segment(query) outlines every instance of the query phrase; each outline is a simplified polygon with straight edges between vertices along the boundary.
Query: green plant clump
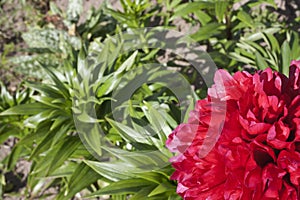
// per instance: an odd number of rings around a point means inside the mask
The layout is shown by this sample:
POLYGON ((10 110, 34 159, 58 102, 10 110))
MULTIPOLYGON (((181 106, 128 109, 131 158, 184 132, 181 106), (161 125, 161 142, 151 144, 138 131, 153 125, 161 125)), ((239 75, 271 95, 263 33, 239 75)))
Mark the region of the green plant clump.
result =
MULTIPOLYGON (((27 199, 87 199, 138 200, 142 199, 157 200, 172 200, 181 199, 176 193, 176 182, 169 179, 174 171, 168 160, 173 156, 164 146, 170 133, 183 121, 187 119, 194 101, 205 97, 207 86, 190 64, 186 64, 187 59, 164 51, 166 44, 160 41, 150 40, 156 32, 141 32, 148 27, 159 27, 163 30, 181 31, 184 25, 186 46, 195 41, 207 52, 217 66, 232 72, 239 70, 260 70, 268 67, 286 74, 291 60, 300 59, 299 35, 295 27, 300 16, 293 21, 282 15, 282 10, 289 9, 270 1, 249 1, 242 3, 237 0, 197 0, 191 1, 169 0, 164 1, 136 0, 119 0, 119 10, 105 1, 99 8, 84 9, 84 0, 68 0, 68 6, 64 11, 52 1, 46 1, 42 10, 37 11, 40 4, 35 1, 18 1, 18 5, 34 10, 39 15, 28 19, 21 41, 24 47, 14 48, 16 44, 8 43, 0 48, 1 71, 11 71, 22 79, 13 91, 9 86, 11 76, 5 75, 0 85, 0 148, 9 141, 14 141, 10 152, 3 156, 0 165, 0 197, 21 197, 27 199), (184 105, 168 85, 171 85, 179 72, 192 89, 190 95, 184 97, 191 101, 184 105), (30 168, 24 178, 25 186, 16 190, 7 173, 17 174, 18 163, 23 160, 30 162, 30 168), (142 41, 152 41, 154 46, 150 45, 142 41)), ((5 13, 5 7, 11 1, 2 1, 0 5, 0 14, 5 13)), ((183 83, 175 87, 182 91, 183 83)), ((1 19, 0 24, 6 24, 1 19)), ((174 40, 174 46, 179 42, 174 40)))

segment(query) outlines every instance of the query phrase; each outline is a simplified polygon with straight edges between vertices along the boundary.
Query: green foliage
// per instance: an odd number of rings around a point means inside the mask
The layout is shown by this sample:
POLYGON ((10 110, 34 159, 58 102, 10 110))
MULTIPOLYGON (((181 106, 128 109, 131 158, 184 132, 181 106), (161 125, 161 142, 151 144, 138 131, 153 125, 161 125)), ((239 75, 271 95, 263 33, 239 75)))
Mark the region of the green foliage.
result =
MULTIPOLYGON (((141 196, 155 198, 166 198, 170 195, 175 193, 176 186, 169 179, 171 168, 161 171, 160 166, 166 166, 171 155, 164 146, 167 136, 177 123, 170 114, 171 110, 165 102, 157 103, 159 98, 171 95, 166 93, 163 85, 152 84, 143 86, 143 90, 148 91, 139 93, 133 96, 132 102, 141 102, 139 106, 131 104, 128 111, 135 120, 131 121, 132 129, 125 121, 122 123, 109 119, 112 112, 107 105, 112 101, 112 93, 119 85, 126 72, 138 67, 143 54, 136 51, 131 54, 124 55, 117 59, 124 44, 121 39, 117 44, 112 38, 108 38, 96 50, 83 46, 79 52, 71 44, 65 43, 71 53, 59 67, 47 65, 41 62, 39 64, 46 75, 42 82, 26 82, 25 86, 33 92, 30 96, 31 101, 25 104, 13 106, 1 112, 0 116, 26 116, 22 125, 32 131, 23 136, 14 148, 17 150, 24 147, 28 150, 22 153, 22 157, 28 157, 32 164, 27 183, 29 198, 40 197, 40 193, 50 187, 58 186, 61 190, 57 199, 69 199, 82 190, 93 185, 98 185, 98 180, 102 178, 106 182, 125 180, 132 181, 131 178, 148 180, 147 191, 142 188, 135 193, 125 190, 120 193, 114 192, 110 195, 133 195, 133 199, 141 196), (92 172, 88 172, 93 176, 89 180, 80 182, 74 187, 78 170, 83 168, 92 172), (105 142, 115 144, 114 148, 101 145, 105 142), (146 122, 150 125, 145 131, 141 124, 146 122), (103 126, 106 131, 105 136, 98 126, 103 126), (89 111, 94 109, 101 114, 95 115, 89 111), (94 157, 106 160, 106 162, 97 162, 94 157), (126 149, 127 145, 132 145, 132 150, 126 149), (71 166, 75 171, 66 170, 71 166), (124 171, 124 166, 128 166, 128 171, 124 171), (134 173, 138 173, 133 176, 128 174, 134 173), (89 49, 88 53, 84 49, 89 49), (117 133, 118 137, 114 137, 117 133)), ((156 71, 151 69, 147 77, 154 79, 156 71)), ((119 107, 124 107, 128 102, 124 102, 119 107)), ((103 193, 94 191, 98 195, 103 193)))
MULTIPOLYGON (((4 83, 0 82, 0 92, 1 90, 0 97, 0 111, 2 112, 12 108, 13 107, 18 107, 24 105, 29 101, 29 97, 31 93, 28 89, 24 89, 20 88, 16 91, 15 95, 11 95, 3 84, 4 83)), ((1 126, 0 131, 0 140, 2 144, 8 137, 13 136, 20 138, 24 135, 21 134, 23 133, 22 128, 23 130, 22 121, 24 118, 16 116, 12 113, 7 117, 0 117, 0 122, 1 126)))
MULTIPOLYGON (((6 117, 0 116, 0 142, 1 144, 9 139, 15 138, 20 139, 31 132, 30 130, 24 127, 22 123, 25 119, 25 117, 12 115, 6 117)), ((15 107, 21 106, 30 101, 29 97, 31 93, 28 89, 18 88, 15 94, 13 95, 10 94, 7 89, 1 81, 0 84, 0 113, 10 108, 15 107)), ((0 195, 2 196, 5 191, 11 187, 7 182, 5 178, 4 174, 12 170, 18 160, 24 156, 24 152, 26 149, 22 147, 18 148, 13 148, 12 152, 3 159, 0 164, 0 195)))
MULTIPOLYGON (((12 47, 7 45, 1 57, 2 65, 7 69, 12 66, 28 78, 14 93, 9 90, 0 82, 0 143, 15 137, 17 142, 12 151, 0 164, 0 196, 5 192, 6 182, 4 173, 14 170, 18 160, 25 159, 31 162, 30 174, 27 178, 25 196, 29 199, 41 199, 46 197, 45 191, 50 188, 58 188, 56 199, 67 200, 79 194, 84 198, 94 198, 108 195, 111 200, 165 199, 174 200, 181 199, 176 193, 176 183, 169 180, 173 170, 168 161, 172 154, 164 147, 167 137, 182 119, 186 122, 189 111, 193 108, 194 102, 183 106, 167 84, 172 85, 175 74, 171 71, 154 64, 162 56, 166 55, 158 49, 145 44, 129 49, 138 41, 145 41, 151 39, 153 33, 136 33, 136 28, 140 28, 159 25, 166 29, 178 28, 177 19, 183 20, 192 31, 186 34, 205 48, 218 66, 231 72, 244 69, 263 69, 270 67, 287 75, 290 60, 300 59, 299 36, 293 29, 293 24, 280 21, 278 12, 271 12, 278 7, 273 1, 248 1, 242 5, 238 0, 199 0, 184 2, 177 0, 158 1, 156 5, 149 0, 132 1, 128 0, 120 0, 122 9, 117 10, 107 3, 98 8, 89 10, 85 21, 79 24, 80 16, 83 12, 82 0, 70 0, 65 13, 51 1, 48 14, 58 16, 64 28, 58 28, 55 24, 36 23, 23 33, 22 37, 27 46, 21 55, 9 57, 12 47), (134 34, 120 34, 121 31, 127 31, 134 34), (136 86, 142 80, 144 84, 136 86), (128 95, 130 89, 134 91, 128 95)), ((206 96, 205 87, 197 85, 199 81, 195 72, 177 62, 184 60, 171 55, 170 60, 166 63, 179 68, 199 92, 201 99, 206 96)), ((176 88, 184 90, 183 83, 176 88)))
POLYGON ((242 38, 240 42, 238 43, 234 53, 231 53, 232 58, 240 61, 252 66, 256 66, 260 69, 264 69, 270 67, 287 75, 288 75, 289 67, 291 61, 296 60, 300 58, 299 40, 299 34, 293 31, 291 31, 286 33, 286 39, 281 42, 272 34, 268 33, 263 33, 259 34, 254 38, 250 36, 247 38, 242 38), (259 45, 255 42, 259 40, 263 41, 265 45, 259 45))
POLYGON ((298 46, 298 34, 292 32, 293 26, 283 28, 284 24, 279 19, 279 13, 271 11, 277 9, 277 5, 272 1, 249 1, 245 3, 239 3, 239 1, 227 0, 221 1, 215 0, 209 1, 198 1, 185 3, 177 6, 174 10, 174 14, 172 19, 180 17, 184 19, 188 22, 192 21, 201 27, 195 33, 191 34, 192 38, 207 46, 207 50, 219 67, 234 71, 237 69, 241 69, 245 66, 251 67, 255 69, 262 69, 269 67, 282 72, 286 74, 290 61, 299 57, 299 52, 296 46, 298 46), (289 56, 289 52, 293 52, 293 56, 289 56), (237 3, 242 5, 237 9, 237 3))
POLYGON ((104 10, 104 11, 118 21, 122 28, 135 28, 146 27, 150 25, 150 21, 152 17, 153 17, 155 13, 156 15, 159 8, 159 6, 151 6, 151 2, 147 0, 132 1, 126 0, 120 0, 121 6, 122 4, 123 11, 117 11, 112 8, 108 5, 104 10))

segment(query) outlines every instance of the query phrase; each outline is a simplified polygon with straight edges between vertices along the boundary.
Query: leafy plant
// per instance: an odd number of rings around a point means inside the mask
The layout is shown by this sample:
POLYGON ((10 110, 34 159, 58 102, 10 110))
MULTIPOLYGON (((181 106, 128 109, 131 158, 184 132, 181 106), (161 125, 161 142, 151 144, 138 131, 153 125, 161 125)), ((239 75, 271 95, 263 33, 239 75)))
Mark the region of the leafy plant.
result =
MULTIPOLYGON (((244 38, 251 37, 250 35, 260 33, 274 33, 281 29, 280 25, 277 20, 278 16, 266 9, 261 9, 262 1, 239 3, 239 1, 227 0, 224 1, 212 0, 210 1, 198 1, 181 4, 174 9, 174 14, 171 19, 180 17, 189 22, 192 21, 200 26, 196 32, 191 34, 191 37, 202 44, 207 46, 207 50, 219 67, 228 69, 228 70, 233 71, 244 66, 246 64, 251 64, 251 61, 241 58, 234 57, 231 55, 235 55, 235 50, 242 51, 249 51, 246 49, 238 48, 238 44, 244 40, 244 38), (235 5, 238 3, 241 4, 239 8, 235 5)), ((277 9, 276 4, 272 1, 264 1, 267 7, 277 9)), ((259 41, 255 40, 254 43, 259 47, 259 41)))
POLYGON ((288 75, 290 61, 300 59, 299 38, 298 33, 291 31, 286 33, 285 39, 281 41, 274 36, 274 34, 267 33, 265 32, 253 34, 245 38, 241 38, 241 42, 237 43, 237 47, 234 52, 230 53, 230 55, 233 59, 238 60, 253 67, 256 66, 260 69, 264 69, 270 67, 276 70, 281 72, 286 75, 288 75))
MULTIPOLYGON (((70 0, 68 10, 64 12, 51 2, 45 21, 41 20, 22 35, 28 46, 22 55, 8 59, 7 54, 0 56, 5 66, 13 64, 25 75, 36 78, 25 81, 13 96, 1 83, 0 104, 0 142, 15 137, 16 143, 11 153, 0 163, 0 194, 5 192, 6 183, 3 174, 12 170, 19 159, 26 159, 32 162, 24 196, 29 199, 46 199, 48 190, 56 188, 56 199, 72 199, 75 195, 81 198, 96 198, 104 196, 113 200, 128 199, 181 199, 176 193, 176 182, 169 180, 173 170, 168 161, 171 155, 165 147, 167 137, 182 119, 186 120, 193 103, 182 105, 178 96, 168 86, 174 84, 181 92, 185 89, 182 82, 175 81, 175 72, 182 71, 191 84, 202 91, 196 93, 206 97, 203 81, 182 62, 186 59, 164 53, 159 47, 166 48, 164 41, 157 41, 152 38, 155 32, 146 33, 135 28, 162 25, 165 30, 176 29, 178 18, 185 20, 186 26, 197 27, 189 35, 203 46, 220 68, 224 68, 231 72, 242 69, 271 67, 286 74, 291 59, 300 59, 299 34, 278 20, 279 15, 261 7, 262 2, 269 8, 278 9, 272 1, 249 1, 236 8, 237 0, 215 0, 203 1, 199 0, 184 2, 177 0, 158 1, 155 5, 149 0, 134 1, 120 0, 122 10, 115 10, 112 6, 104 4, 99 9, 91 8, 85 22, 79 23, 79 19, 82 12, 82 0, 70 0), (175 66, 178 71, 164 70, 167 66, 175 66), (167 62, 157 61, 164 56, 169 58, 167 62), (153 41, 150 45, 146 41, 153 41)), ((172 39, 172 45, 177 45, 176 41, 172 39)), ((194 99, 198 98, 196 94, 192 93, 194 99)))
MULTIPOLYGON (((22 122, 27 118, 20 116, 15 116, 7 116, 6 117, 0 116, 0 140, 1 144, 9 140, 15 142, 19 140, 27 134, 28 134, 32 131, 28 128, 24 128, 22 122)), ((30 101, 29 97, 32 92, 31 91, 20 86, 14 95, 10 94, 7 89, 1 81, 0 83, 0 112, 1 112, 12 107, 23 105, 30 101)), ((26 149, 22 147, 20 148, 14 148, 11 153, 7 155, 4 159, 0 161, 0 175, 1 179, 0 192, 1 196, 5 192, 10 190, 15 185, 10 185, 6 179, 5 174, 10 172, 14 172, 14 167, 16 163, 19 159, 23 157, 26 149)), ((1 156, 2 158, 5 154, 1 156)))
POLYGON ((124 0, 120 0, 121 6, 122 4, 123 11, 117 11, 110 6, 108 5, 104 8, 104 12, 110 15, 115 19, 118 21, 121 26, 121 28, 136 28, 147 27, 151 27, 151 18, 157 17, 158 13, 158 12, 161 8, 160 4, 153 5, 150 1, 146 0, 132 1, 124 0))
MULTIPOLYGON (((143 179, 148 189, 141 188, 137 191, 135 199, 142 195, 157 198, 157 194, 163 199, 174 193, 175 184, 168 180, 172 169, 168 168, 161 170, 159 166, 168 164, 168 159, 171 155, 165 150, 164 143, 168 135, 177 123, 171 114, 171 109, 165 102, 165 98, 174 99, 173 95, 160 84, 143 85, 134 96, 133 102, 143 102, 139 105, 130 104, 129 113, 136 120, 130 122, 134 124, 134 129, 108 118, 112 112, 109 108, 109 104, 113 99, 112 93, 119 85, 125 73, 135 68, 139 69, 139 60, 143 58, 143 52, 136 51, 130 55, 119 56, 125 44, 121 38, 117 43, 114 39, 108 38, 104 44, 99 44, 98 48, 93 49, 97 43, 90 46, 89 51, 84 51, 88 48, 84 46, 78 54, 72 45, 65 43, 71 53, 59 69, 39 63, 47 75, 41 83, 28 82, 24 84, 34 92, 30 97, 33 102, 16 106, 3 111, 0 116, 22 115, 27 117, 23 126, 35 130, 22 137, 14 149, 25 147, 29 150, 27 155, 32 162, 31 172, 27 182, 28 188, 27 192, 30 198, 42 197, 44 191, 51 187, 57 186, 61 189, 57 199, 69 199, 82 190, 93 185, 99 186, 98 180, 109 182, 122 180, 126 181, 117 184, 123 184, 127 181, 132 182, 136 179, 143 179), (118 172, 123 179, 117 178, 109 168, 118 169, 124 165, 128 165, 128 172, 118 172), (140 117, 144 119, 154 126, 144 130, 140 123, 145 123, 140 117), (116 148, 102 147, 104 142, 112 144, 116 148), (79 182, 86 174, 90 174, 88 180, 79 182), (107 162, 101 162, 95 161, 95 157, 101 160, 107 160, 107 162), (166 117, 168 126, 161 124, 166 117), (130 151, 126 150, 129 144, 134 148, 130 151), (91 109, 97 111, 98 115, 94 115, 91 109), (139 172, 133 176, 127 173, 139 172), (107 131, 102 132, 98 126, 107 131)), ((154 69, 149 70, 147 78, 154 80, 156 76, 162 76, 154 69)), ((120 192, 112 192, 113 195, 133 195, 125 189, 120 192)), ((101 190, 94 194, 98 195, 107 194, 108 188, 106 193, 101 190)), ((179 112, 173 107, 174 111, 179 112)))

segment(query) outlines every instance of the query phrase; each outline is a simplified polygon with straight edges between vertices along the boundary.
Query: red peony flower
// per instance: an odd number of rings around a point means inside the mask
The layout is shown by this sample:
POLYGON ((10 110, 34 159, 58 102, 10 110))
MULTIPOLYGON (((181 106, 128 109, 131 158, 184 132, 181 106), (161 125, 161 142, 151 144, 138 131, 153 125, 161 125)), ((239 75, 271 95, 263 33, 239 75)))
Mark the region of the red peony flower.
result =
POLYGON ((201 200, 238 199, 247 200, 251 199, 258 200, 293 200, 300 199, 300 61, 291 62, 289 78, 278 72, 273 72, 269 68, 252 75, 246 72, 237 72, 232 76, 224 70, 218 70, 215 75, 215 83, 208 91, 208 97, 197 102, 195 109, 191 112, 188 123, 179 125, 172 133, 167 140, 167 148, 178 154, 171 159, 172 166, 176 169, 170 179, 178 181, 177 193, 187 200, 201 200))

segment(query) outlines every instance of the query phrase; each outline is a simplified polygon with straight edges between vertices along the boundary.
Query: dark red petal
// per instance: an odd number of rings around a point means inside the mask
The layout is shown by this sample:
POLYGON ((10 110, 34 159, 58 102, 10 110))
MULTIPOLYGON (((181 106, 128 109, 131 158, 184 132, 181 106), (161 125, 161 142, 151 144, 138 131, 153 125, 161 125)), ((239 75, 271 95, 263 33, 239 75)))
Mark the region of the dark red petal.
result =
POLYGON ((300 184, 300 153, 296 152, 289 152, 285 150, 281 151, 278 157, 277 163, 280 168, 285 170, 289 172, 290 176, 290 180, 292 184, 299 186, 300 184))
POLYGON ((299 92, 300 84, 300 61, 292 61, 291 63, 289 75, 290 80, 294 90, 298 90, 299 92))
POLYGON ((284 170, 280 169, 274 165, 273 164, 269 164, 265 167, 264 168, 262 174, 263 184, 264 182, 263 189, 265 192, 264 191, 264 196, 268 198, 278 198, 279 196, 279 191, 281 191, 282 187, 283 177, 286 173, 284 170))

